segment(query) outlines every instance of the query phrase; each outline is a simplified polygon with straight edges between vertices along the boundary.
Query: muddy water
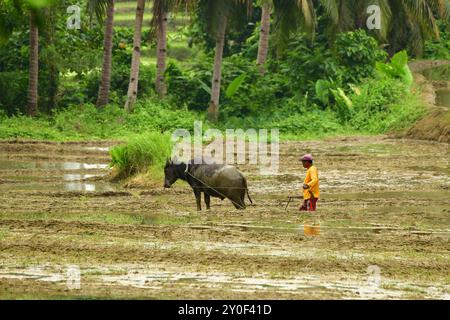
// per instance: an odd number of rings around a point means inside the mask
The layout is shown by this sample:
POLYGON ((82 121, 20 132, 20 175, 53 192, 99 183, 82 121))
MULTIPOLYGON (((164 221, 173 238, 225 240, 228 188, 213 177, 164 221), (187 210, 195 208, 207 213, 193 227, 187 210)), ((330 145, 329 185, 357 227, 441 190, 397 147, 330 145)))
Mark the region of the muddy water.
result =
MULTIPOLYGON (((88 192, 99 191, 114 191, 119 187, 108 182, 107 178, 109 171, 109 163, 89 163, 72 161, 64 161, 64 158, 56 157, 46 153, 48 146, 44 146, 41 154, 38 150, 30 154, 22 152, 8 152, 6 151, 0 155, 0 191, 12 190, 19 191, 23 190, 68 191, 84 191, 88 192)), ((69 151, 65 155, 70 160, 71 155, 78 155, 82 157, 87 151, 95 151, 103 153, 108 153, 109 147, 84 147, 80 146, 69 151)), ((105 161, 104 157, 98 160, 105 161)))
POLYGON ((450 107, 450 89, 441 89, 436 91, 436 104, 441 106, 450 107))
POLYGON ((450 66, 447 65, 431 68, 422 71, 423 75, 427 78, 427 80, 431 81, 436 88, 435 92, 436 96, 436 105, 446 107, 450 107, 450 66))
POLYGON ((448 160, 448 144, 388 139, 384 137, 347 137, 320 141, 283 143, 280 148, 280 172, 262 177, 257 167, 246 165, 239 167, 248 177, 250 192, 255 204, 244 211, 235 210, 229 202, 213 199, 211 211, 197 213, 194 197, 186 184, 177 183, 173 189, 165 190, 156 181, 153 188, 124 189, 107 181, 110 142, 69 144, 0 142, 0 298, 59 298, 63 297, 168 298, 422 298, 449 299, 450 171, 448 160), (298 213, 299 199, 294 199, 285 211, 287 196, 298 194, 305 173, 297 162, 298 154, 313 152, 319 169, 322 196, 317 213, 298 213), (73 289, 69 266, 76 266, 81 276, 79 289, 73 289))

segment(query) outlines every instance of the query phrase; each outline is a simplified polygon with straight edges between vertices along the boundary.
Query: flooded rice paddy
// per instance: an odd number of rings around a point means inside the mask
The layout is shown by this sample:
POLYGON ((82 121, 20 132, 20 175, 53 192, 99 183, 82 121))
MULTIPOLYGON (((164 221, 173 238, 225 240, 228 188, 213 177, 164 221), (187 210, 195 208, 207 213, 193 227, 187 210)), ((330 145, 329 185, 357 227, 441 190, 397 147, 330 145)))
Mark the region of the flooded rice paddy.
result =
POLYGON ((127 189, 109 181, 109 149, 115 142, 64 143, 11 141, 0 141, 0 298, 168 298, 319 299, 363 299, 400 298, 448 299, 450 291, 450 176, 448 144, 407 140, 395 140, 382 136, 334 138, 322 141, 287 142, 280 145, 280 168, 277 174, 261 176, 257 167, 246 164, 238 167, 246 174, 254 204, 244 211, 236 210, 228 200, 211 199, 211 211, 197 212, 194 197, 188 185, 179 181, 169 191, 160 187, 127 189), (298 156, 307 152, 314 154, 320 175, 322 197, 315 213, 298 212, 299 199, 294 199, 285 211, 287 196, 299 194, 305 171, 297 161, 298 156))

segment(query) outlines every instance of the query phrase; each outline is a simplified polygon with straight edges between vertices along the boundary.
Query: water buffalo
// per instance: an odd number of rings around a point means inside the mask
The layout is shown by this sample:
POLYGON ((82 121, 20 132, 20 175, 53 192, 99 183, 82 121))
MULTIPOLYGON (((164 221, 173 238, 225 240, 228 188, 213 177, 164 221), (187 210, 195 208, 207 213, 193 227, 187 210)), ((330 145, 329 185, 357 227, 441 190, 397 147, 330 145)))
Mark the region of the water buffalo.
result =
POLYGON ((222 200, 228 198, 237 209, 245 209, 246 206, 244 200, 246 193, 251 203, 253 203, 248 193, 247 182, 242 173, 236 168, 230 165, 212 164, 208 164, 203 161, 199 164, 193 160, 186 163, 181 162, 177 164, 172 161, 167 160, 164 170, 165 174, 164 187, 168 188, 179 179, 187 181, 192 188, 196 198, 197 206, 197 210, 201 210, 201 193, 204 192, 204 199, 207 209, 210 209, 210 197, 216 197, 222 200))

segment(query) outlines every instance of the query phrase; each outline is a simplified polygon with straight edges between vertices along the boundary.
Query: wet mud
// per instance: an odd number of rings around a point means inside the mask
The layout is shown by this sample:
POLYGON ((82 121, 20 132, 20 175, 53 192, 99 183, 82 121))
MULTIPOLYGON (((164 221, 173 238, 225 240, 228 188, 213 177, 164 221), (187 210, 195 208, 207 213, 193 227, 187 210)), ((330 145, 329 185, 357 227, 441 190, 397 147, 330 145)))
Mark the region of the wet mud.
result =
POLYGON ((109 180, 110 172, 108 150, 115 142, 69 143, 49 143, 26 141, 0 141, 0 298, 141 298, 164 299, 178 298, 271 299, 368 299, 391 298, 449 299, 450 271, 450 190, 449 145, 442 143, 380 137, 344 137, 315 141, 282 143, 280 147, 280 168, 277 174, 261 176, 257 167, 249 165, 238 166, 246 174, 253 203, 244 210, 236 210, 228 200, 211 199, 211 211, 197 212, 194 195, 187 184, 179 182, 171 189, 144 187, 126 188, 109 180), (287 196, 299 194, 305 172, 297 157, 307 152, 314 154, 319 171, 322 197, 315 213, 299 212, 299 199, 294 199, 285 211, 287 196), (74 279, 69 271, 74 265, 79 271, 79 286, 73 286, 74 279))

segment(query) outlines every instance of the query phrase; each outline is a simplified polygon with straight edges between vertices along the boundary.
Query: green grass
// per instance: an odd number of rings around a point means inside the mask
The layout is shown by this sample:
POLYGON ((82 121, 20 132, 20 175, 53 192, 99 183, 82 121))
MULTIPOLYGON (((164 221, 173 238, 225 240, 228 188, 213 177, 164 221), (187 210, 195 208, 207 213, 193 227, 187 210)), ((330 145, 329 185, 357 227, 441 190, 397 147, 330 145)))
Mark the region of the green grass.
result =
POLYGON ((110 154, 112 159, 110 164, 118 170, 118 176, 124 178, 134 174, 148 170, 150 166, 161 168, 163 167, 166 160, 170 156, 172 149, 172 143, 169 135, 155 132, 151 132, 145 134, 133 136, 127 139, 126 143, 115 147, 111 149, 110 154))
MULTIPOLYGON (((135 17, 135 13, 121 13, 114 16, 114 20, 115 22, 126 21, 132 21, 134 22, 135 17)), ((144 23, 150 21, 151 17, 151 15, 147 13, 145 14, 144 15, 144 23)))
MULTIPOLYGON (((61 212, 14 212, 14 219, 25 220, 31 220, 36 221, 51 220, 74 221, 105 223, 117 225, 121 225, 125 224, 136 225, 143 224, 144 219, 143 216, 116 212, 91 212, 71 214, 61 214, 61 212)), ((0 221, 3 219, 8 219, 12 218, 10 214, 4 213, 0 215, 0 221)), ((5 237, 9 234, 5 233, 5 237)))

